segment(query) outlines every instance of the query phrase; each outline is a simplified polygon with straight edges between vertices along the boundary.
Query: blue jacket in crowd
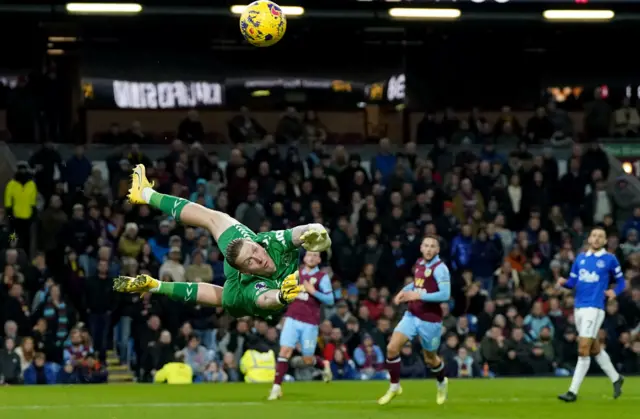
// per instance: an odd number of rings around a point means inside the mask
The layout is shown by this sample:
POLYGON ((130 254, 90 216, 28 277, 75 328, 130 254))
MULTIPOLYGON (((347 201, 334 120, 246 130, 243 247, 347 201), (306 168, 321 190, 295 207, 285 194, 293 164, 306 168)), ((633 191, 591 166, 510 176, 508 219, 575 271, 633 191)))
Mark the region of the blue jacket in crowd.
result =
POLYGON ((473 241, 471 237, 466 237, 460 234, 454 238, 451 244, 451 262, 454 269, 462 269, 469 268, 471 264, 471 261, 473 241))

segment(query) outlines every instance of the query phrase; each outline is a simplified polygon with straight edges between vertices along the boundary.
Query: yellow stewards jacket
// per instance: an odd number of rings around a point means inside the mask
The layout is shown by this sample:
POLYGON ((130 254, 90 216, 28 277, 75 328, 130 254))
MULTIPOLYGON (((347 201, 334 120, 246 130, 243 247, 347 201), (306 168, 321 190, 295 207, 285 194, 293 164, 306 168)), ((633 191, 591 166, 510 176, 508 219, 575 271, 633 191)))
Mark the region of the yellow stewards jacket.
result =
POLYGON ((276 370, 276 362, 274 352, 271 350, 265 353, 262 353, 255 350, 247 350, 242 357, 240 361, 240 370, 244 375, 246 383, 270 383, 274 381, 276 370))
POLYGON ((157 371, 154 377, 154 383, 180 384, 192 384, 193 380, 193 369, 187 364, 179 362, 171 362, 164 365, 161 369, 157 371))
POLYGON ((33 215, 33 211, 36 205, 37 189, 35 182, 32 179, 23 184, 12 178, 7 184, 5 189, 4 204, 8 214, 18 219, 30 219, 33 215))

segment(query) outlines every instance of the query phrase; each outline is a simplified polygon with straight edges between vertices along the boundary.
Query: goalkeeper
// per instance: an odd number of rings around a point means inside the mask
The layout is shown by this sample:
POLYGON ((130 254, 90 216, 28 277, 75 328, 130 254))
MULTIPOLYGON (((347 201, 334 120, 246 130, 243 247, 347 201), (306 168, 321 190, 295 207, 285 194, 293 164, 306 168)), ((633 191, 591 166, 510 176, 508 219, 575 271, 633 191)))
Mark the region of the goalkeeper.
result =
POLYGON ((234 317, 255 316, 267 319, 293 301, 304 288, 298 283, 299 247, 318 252, 326 251, 332 244, 325 229, 321 224, 309 224, 282 231, 274 231, 257 234, 225 213, 214 211, 184 199, 155 192, 146 177, 144 165, 139 164, 133 171, 131 188, 128 197, 132 204, 147 204, 173 217, 184 224, 205 228, 212 234, 225 258, 224 269, 226 280, 224 287, 203 283, 184 283, 162 282, 147 275, 139 275, 134 278, 121 276, 114 280, 114 290, 121 292, 140 293, 151 292, 165 295, 179 301, 222 307, 234 317))

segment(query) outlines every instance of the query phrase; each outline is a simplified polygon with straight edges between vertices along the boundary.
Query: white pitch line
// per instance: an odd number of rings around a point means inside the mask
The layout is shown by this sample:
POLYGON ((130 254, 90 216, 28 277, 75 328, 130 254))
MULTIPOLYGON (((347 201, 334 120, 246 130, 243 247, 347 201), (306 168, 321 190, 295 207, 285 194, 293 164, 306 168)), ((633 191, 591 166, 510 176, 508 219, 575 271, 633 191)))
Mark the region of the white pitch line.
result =
MULTIPOLYGON (((217 407, 228 407, 261 406, 269 404, 273 404, 265 401, 245 402, 194 402, 190 403, 186 402, 164 403, 108 403, 86 404, 64 404, 42 405, 0 405, 0 411, 5 410, 37 410, 86 408, 91 409, 146 408, 172 408, 217 407)), ((535 402, 545 402, 551 400, 555 400, 555 396, 551 396, 547 398, 519 398, 464 398, 451 400, 447 403, 455 404, 492 403, 512 403, 535 402)), ((298 405, 302 404, 309 405, 356 405, 365 404, 376 405, 376 400, 341 400, 309 401, 279 401, 274 404, 278 405, 298 405)), ((416 404, 429 403, 429 400, 423 399, 411 399, 409 400, 399 399, 396 404, 400 405, 405 404, 416 404)), ((611 398, 603 395, 601 398, 594 397, 586 398, 581 398, 581 400, 611 400, 611 398)), ((622 396, 621 400, 640 400, 640 396, 622 396)))

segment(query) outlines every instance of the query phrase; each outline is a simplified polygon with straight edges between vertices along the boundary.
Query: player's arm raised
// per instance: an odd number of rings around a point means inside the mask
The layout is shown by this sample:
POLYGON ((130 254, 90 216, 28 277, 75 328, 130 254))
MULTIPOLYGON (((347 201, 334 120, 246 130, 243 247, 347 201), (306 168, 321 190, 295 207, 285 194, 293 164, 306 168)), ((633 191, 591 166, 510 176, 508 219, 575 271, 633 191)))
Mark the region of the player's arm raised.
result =
POLYGON ((323 304, 330 306, 334 305, 335 300, 329 276, 326 273, 318 283, 317 289, 309 282, 305 282, 304 285, 305 291, 317 299, 323 304))
POLYGON ((331 240, 324 226, 317 223, 313 223, 311 224, 303 225, 292 228, 292 240, 294 245, 298 247, 301 246, 307 250, 317 252, 322 252, 328 250, 331 245, 331 240))

